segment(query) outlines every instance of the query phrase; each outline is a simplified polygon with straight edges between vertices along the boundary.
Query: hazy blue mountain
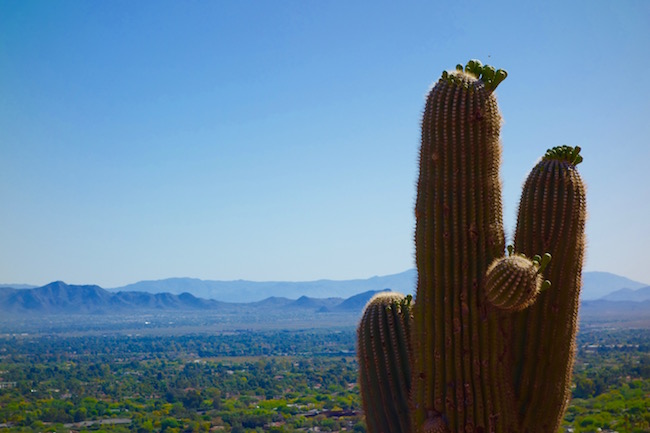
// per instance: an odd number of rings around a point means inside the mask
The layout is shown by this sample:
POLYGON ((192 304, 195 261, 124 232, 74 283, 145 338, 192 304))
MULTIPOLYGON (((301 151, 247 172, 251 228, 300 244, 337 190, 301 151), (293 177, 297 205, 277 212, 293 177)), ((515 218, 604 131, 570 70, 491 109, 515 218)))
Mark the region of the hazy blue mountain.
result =
MULTIPOLYGON (((20 288, 0 287, 0 311, 17 314, 27 312, 47 314, 74 313, 88 314, 117 313, 140 310, 205 310, 214 311, 227 305, 227 311, 239 311, 268 310, 279 311, 360 312, 370 297, 379 291, 391 290, 407 294, 413 294, 417 272, 412 269, 401 273, 362 280, 347 280, 343 281, 325 280, 302 282, 203 281, 198 279, 180 278, 157 281, 145 281, 109 291, 95 285, 74 286, 58 281, 38 288, 20 288)), ((612 301, 641 302, 650 299, 650 287, 620 276, 603 272, 586 272, 583 276, 583 304, 587 313, 608 309, 624 313, 627 304, 613 305, 612 301), (603 297, 596 305, 587 303, 603 297)))
POLYGON ((347 298, 363 292, 389 289, 406 294, 414 292, 416 277, 416 269, 411 269, 401 273, 384 276, 377 276, 367 279, 345 280, 321 280, 305 282, 257 282, 244 280, 226 281, 214 281, 189 278, 175 278, 153 281, 143 281, 122 287, 108 290, 113 291, 137 291, 153 293, 161 293, 165 292, 176 294, 187 292, 201 298, 238 303, 260 301, 270 297, 282 297, 290 299, 297 299, 303 296, 322 299, 330 297, 347 298))
POLYGON ((365 306, 368 302, 375 294, 390 290, 386 289, 379 291, 367 291, 351 297, 347 299, 335 307, 335 311, 362 311, 365 306))
POLYGON ((182 293, 179 295, 175 295, 167 293, 159 293, 155 294, 140 292, 118 292, 111 298, 111 304, 117 306, 128 309, 170 309, 174 310, 197 309, 214 309, 219 308, 223 304, 216 301, 197 298, 191 294, 187 293, 182 293))
POLYGON ((634 290, 626 288, 613 292, 601 298, 601 300, 612 301, 628 301, 641 302, 650 300, 650 286, 646 286, 639 289, 634 290))
POLYGON ((0 299, 2 299, 10 294, 15 292, 18 289, 7 287, 1 287, 0 285, 0 299))
POLYGON ((254 308, 269 308, 271 309, 280 308, 292 303, 294 300, 282 297, 276 297, 272 296, 263 300, 249 303, 247 305, 254 308))
POLYGON ((320 312, 339 312, 360 313, 367 302, 377 291, 368 291, 346 299, 337 297, 319 298, 302 296, 295 300, 281 297, 270 297, 264 300, 250 303, 229 303, 199 298, 189 293, 185 292, 178 295, 169 293, 153 293, 130 291, 110 292, 98 286, 90 286, 68 285, 60 280, 41 287, 29 289, 0 288, 0 311, 9 314, 37 314, 41 315, 58 314, 113 314, 160 311, 216 311, 233 313, 270 312, 277 314, 284 312, 296 314, 301 311, 320 312))
MULTIPOLYGON (((282 297, 290 299, 297 299, 302 296, 314 298, 324 298, 331 297, 348 298, 360 293, 387 289, 406 294, 415 294, 417 273, 414 268, 401 273, 384 276, 377 276, 367 279, 345 280, 322 280, 303 282, 257 282, 244 280, 226 281, 216 281, 187 278, 174 278, 152 281, 143 281, 114 289, 109 291, 139 291, 153 293, 167 293, 177 294, 188 292, 199 298, 211 299, 227 302, 246 302, 261 301, 270 297, 282 297)), ((615 274, 604 272, 584 272, 581 300, 595 300, 624 288, 635 290, 648 285, 615 274)))
POLYGON ((389 291, 389 289, 385 289, 380 291, 367 291, 350 297, 346 299, 340 298, 314 298, 303 296, 295 300, 282 297, 270 297, 261 301, 254 302, 246 304, 239 304, 251 308, 265 308, 270 309, 293 308, 291 309, 303 308, 310 309, 321 312, 361 312, 369 300, 376 294, 385 291, 389 291))
MULTIPOLYGON (((317 316, 325 320, 336 320, 340 322, 342 315, 348 318, 346 323, 355 323, 369 299, 376 294, 378 290, 365 291, 346 298, 338 297, 317 298, 308 296, 301 296, 296 299, 281 297, 272 297, 259 301, 247 303, 231 303, 199 298, 186 292, 180 294, 136 292, 132 291, 110 292, 98 286, 76 286, 57 281, 44 286, 32 289, 0 288, 0 316, 11 317, 18 315, 28 317, 55 315, 99 315, 168 313, 183 312, 198 317, 199 313, 228 315, 230 323, 249 323, 252 317, 263 316, 271 323, 278 318, 290 317, 298 321, 303 320, 307 326, 317 316), (337 319, 326 319, 330 313, 337 319)), ((581 321, 595 323, 609 321, 645 326, 650 320, 650 300, 640 302, 631 301, 590 300, 582 302, 580 311, 581 321)), ((633 292, 648 293, 650 287, 633 292)))
POLYGON ((14 312, 28 311, 46 313, 89 313, 105 307, 109 302, 111 294, 98 286, 91 285, 77 286, 69 286, 61 281, 57 281, 35 289, 6 289, 1 292, 0 302, 4 310, 14 312))
POLYGON ((38 287, 39 286, 24 284, 0 284, 0 289, 4 288, 23 289, 29 289, 38 287))
POLYGON ((617 322, 630 324, 635 323, 640 327, 647 327, 650 322, 650 300, 641 302, 629 301, 617 301, 593 300, 591 301, 582 301, 580 307, 580 319, 581 323, 595 323, 599 322, 608 323, 613 325, 617 322))
POLYGON ((635 290, 648 285, 614 274, 606 272, 585 272, 583 275, 583 286, 581 294, 581 300, 594 300, 599 299, 611 293, 624 288, 635 290))
POLYGON ((116 313, 138 310, 162 310, 213 309, 218 308, 223 304, 212 300, 199 299, 188 293, 177 295, 166 293, 155 294, 138 292, 124 292, 112 293, 98 286, 84 285, 68 285, 61 281, 57 281, 44 286, 32 289, 20 289, 4 288, 0 289, 0 311, 15 314, 33 313, 44 314, 93 314, 116 313))
POLYGON ((301 296, 301 297, 286 306, 292 308, 297 308, 314 310, 325 311, 335 307, 345 301, 341 298, 314 298, 305 296, 301 296))

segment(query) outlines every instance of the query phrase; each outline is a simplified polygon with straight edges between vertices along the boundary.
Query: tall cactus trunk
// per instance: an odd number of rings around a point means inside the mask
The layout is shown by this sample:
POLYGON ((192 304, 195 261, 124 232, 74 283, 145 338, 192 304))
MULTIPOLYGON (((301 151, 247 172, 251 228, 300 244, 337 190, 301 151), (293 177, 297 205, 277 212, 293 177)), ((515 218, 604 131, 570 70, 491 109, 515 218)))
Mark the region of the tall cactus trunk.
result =
POLYGON ((512 393, 511 384, 503 380, 504 354, 496 351, 495 340, 508 338, 500 332, 498 314, 490 314, 483 295, 485 272, 494 259, 504 254, 505 242, 502 215, 499 169, 501 149, 499 138, 501 118, 494 95, 484 82, 469 73, 457 72, 436 84, 428 96, 422 123, 422 140, 416 211, 416 259, 418 278, 413 330, 414 360, 412 421, 416 432, 432 426, 446 424, 450 431, 507 431, 512 424, 508 398, 512 393))

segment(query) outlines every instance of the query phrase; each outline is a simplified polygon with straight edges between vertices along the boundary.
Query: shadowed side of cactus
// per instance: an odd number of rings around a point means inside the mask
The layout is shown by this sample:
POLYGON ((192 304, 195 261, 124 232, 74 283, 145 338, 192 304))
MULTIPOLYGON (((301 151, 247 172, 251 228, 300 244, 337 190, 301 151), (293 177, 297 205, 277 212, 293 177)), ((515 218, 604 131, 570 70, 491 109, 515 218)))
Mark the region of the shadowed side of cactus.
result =
POLYGON ((495 259, 503 256, 505 238, 502 220, 501 187, 499 172, 501 149, 499 134, 502 120, 493 90, 506 73, 471 60, 464 69, 459 66, 455 72, 445 72, 429 93, 423 115, 418 188, 415 211, 416 217, 415 243, 418 278, 413 327, 414 363, 412 385, 412 422, 414 431, 487 432, 509 432, 516 425, 512 385, 504 374, 509 368, 504 346, 499 343, 509 338, 501 332, 498 313, 492 311, 484 295, 486 270, 495 259))
POLYGON ((411 297, 392 292, 386 292, 375 295, 366 306, 357 332, 358 340, 357 350, 359 362, 359 379, 363 406, 369 433, 407 433, 411 431, 409 416, 409 399, 411 375, 411 340, 410 336, 411 320, 411 297))
POLYGON ((579 147, 560 146, 549 150, 539 163, 534 167, 525 183, 520 205, 515 240, 516 249, 526 254, 533 254, 539 251, 548 251, 553 257, 544 274, 553 284, 547 290, 543 290, 534 304, 524 311, 513 315, 512 322, 515 343, 513 355, 514 381, 522 423, 520 428, 522 432, 548 433, 557 431, 569 400, 578 318, 579 297, 585 245, 586 202, 585 187, 575 166, 582 161, 579 147))

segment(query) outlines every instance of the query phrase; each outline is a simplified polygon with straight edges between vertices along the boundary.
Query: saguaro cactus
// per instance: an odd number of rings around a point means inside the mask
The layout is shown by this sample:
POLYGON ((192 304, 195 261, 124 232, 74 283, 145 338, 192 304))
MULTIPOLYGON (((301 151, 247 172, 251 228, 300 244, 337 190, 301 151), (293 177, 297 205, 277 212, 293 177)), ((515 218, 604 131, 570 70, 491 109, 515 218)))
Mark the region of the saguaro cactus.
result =
MULTIPOLYGON (((506 76, 504 72, 471 60, 464 69, 460 65, 454 72, 445 72, 429 93, 422 121, 422 140, 416 207, 416 260, 418 275, 416 301, 413 308, 410 407, 410 432, 555 432, 566 406, 573 353, 584 243, 585 202, 583 186, 575 167, 580 161, 579 148, 560 147, 550 150, 533 170, 523 189, 514 247, 504 257, 505 237, 503 231, 499 171, 501 148, 499 138, 501 118, 493 91, 506 76)), ((377 385, 361 379, 362 396, 378 393, 377 385)), ((388 428, 368 422, 370 432, 398 431, 388 428)), ((384 352, 375 358, 382 359, 395 349, 396 343, 383 346, 384 352)), ((363 360, 360 366, 361 376, 369 363, 379 361, 363 360)), ((366 412, 379 410, 364 404, 366 412)), ((367 326, 365 314, 359 329, 367 326)), ((360 333, 359 348, 364 344, 360 333)))

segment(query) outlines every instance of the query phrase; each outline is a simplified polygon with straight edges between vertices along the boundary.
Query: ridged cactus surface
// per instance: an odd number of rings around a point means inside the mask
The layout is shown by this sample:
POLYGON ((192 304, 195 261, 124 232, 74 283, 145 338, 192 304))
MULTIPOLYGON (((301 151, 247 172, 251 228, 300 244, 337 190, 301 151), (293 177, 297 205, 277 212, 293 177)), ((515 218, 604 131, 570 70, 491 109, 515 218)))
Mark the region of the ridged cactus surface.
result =
POLYGON ((492 88, 488 86, 468 66, 467 71, 458 70, 442 76, 428 95, 422 122, 422 139, 416 209, 416 261, 418 277, 413 329, 414 361, 412 421, 416 431, 443 421, 452 432, 483 430, 507 431, 515 426, 510 388, 502 376, 507 358, 498 349, 497 341, 502 338, 498 314, 491 314, 484 295, 485 274, 488 267, 505 249, 499 170, 501 150, 499 135, 502 120, 492 88))
POLYGON ((578 319, 579 298, 585 246, 586 198, 585 187, 575 166, 582 161, 578 148, 562 146, 550 150, 533 169, 525 183, 520 205, 515 240, 516 250, 532 255, 537 251, 548 251, 553 257, 544 275, 553 283, 549 290, 543 290, 536 301, 531 307, 512 317, 512 331, 516 339, 513 353, 514 381, 518 398, 519 412, 522 418, 522 431, 543 433, 557 431, 570 397, 570 387, 578 319))
POLYGON ((584 187, 575 168, 582 159, 578 149, 564 146, 549 150, 532 172, 525 184, 520 206, 514 246, 505 254, 499 171, 501 148, 499 134, 502 121, 494 94, 495 87, 506 77, 506 73, 471 60, 466 67, 445 73, 429 92, 423 116, 416 212, 415 244, 418 275, 416 301, 412 309, 411 335, 398 338, 382 339, 379 322, 390 328, 389 321, 376 319, 391 309, 387 303, 367 308, 359 329, 360 380, 369 433, 388 432, 495 433, 555 432, 566 409, 574 350, 581 273, 584 250, 585 202, 584 187), (404 388, 396 385, 397 369, 389 361, 400 349, 400 338, 412 341, 411 363, 400 371, 411 370, 410 381, 402 376, 406 388, 410 388, 410 417, 404 415, 404 388), (369 345, 370 323, 382 343, 369 345))
POLYGON ((359 363, 361 396, 367 424, 370 431, 389 433, 407 433, 411 431, 409 415, 409 400, 411 373, 411 340, 410 336, 411 314, 411 297, 392 292, 385 292, 375 295, 366 306, 358 330, 358 342, 357 347, 359 363))

